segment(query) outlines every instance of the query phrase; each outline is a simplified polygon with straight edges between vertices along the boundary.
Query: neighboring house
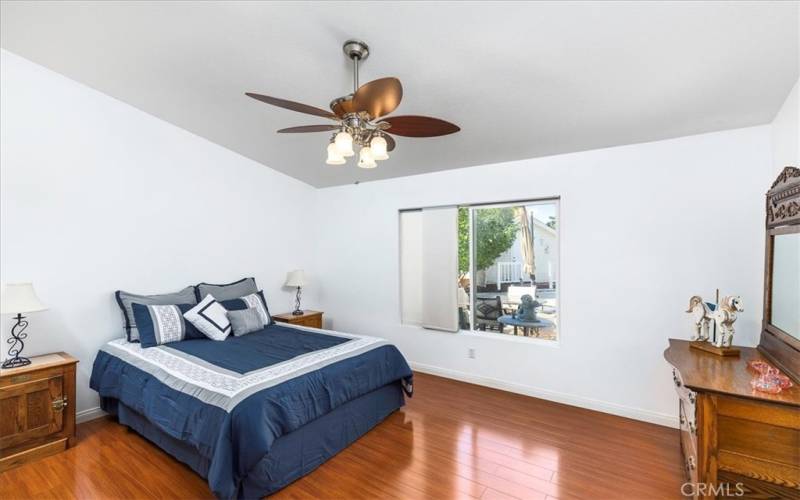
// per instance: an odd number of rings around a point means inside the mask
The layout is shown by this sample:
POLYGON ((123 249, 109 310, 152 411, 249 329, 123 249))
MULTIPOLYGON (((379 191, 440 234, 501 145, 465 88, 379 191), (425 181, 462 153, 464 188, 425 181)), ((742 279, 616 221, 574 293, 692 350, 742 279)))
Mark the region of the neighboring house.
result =
MULTIPOLYGON (((557 232, 542 221, 532 216, 530 217, 534 247, 535 280, 541 287, 545 283, 552 288, 557 281, 558 260, 557 232)), ((512 246, 497 259, 494 264, 487 269, 485 275, 485 284, 490 285, 495 285, 512 282, 518 282, 521 276, 523 281, 528 281, 528 277, 522 272, 523 266, 523 260, 520 242, 520 233, 518 233, 517 238, 512 246)))

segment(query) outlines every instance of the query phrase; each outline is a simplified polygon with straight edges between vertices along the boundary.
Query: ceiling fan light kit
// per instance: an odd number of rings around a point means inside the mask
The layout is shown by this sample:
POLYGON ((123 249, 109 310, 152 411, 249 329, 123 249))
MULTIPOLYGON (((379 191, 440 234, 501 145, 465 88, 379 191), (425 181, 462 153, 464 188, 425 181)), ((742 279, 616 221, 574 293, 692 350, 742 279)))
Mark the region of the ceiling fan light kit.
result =
POLYGON ((403 90, 399 79, 390 77, 378 79, 359 86, 359 64, 369 56, 369 47, 363 42, 356 40, 347 40, 343 46, 344 53, 353 63, 353 93, 333 99, 330 104, 331 112, 312 106, 287 100, 249 92, 245 95, 262 102, 286 109, 334 120, 336 124, 312 125, 280 129, 277 133, 301 133, 329 131, 334 132, 328 144, 326 163, 330 165, 344 165, 347 158, 355 155, 354 145, 359 147, 358 167, 368 169, 377 167, 377 161, 387 160, 396 143, 389 131, 395 135, 410 137, 433 137, 456 133, 461 128, 443 120, 422 116, 404 116, 384 117, 395 110, 402 100, 403 90))

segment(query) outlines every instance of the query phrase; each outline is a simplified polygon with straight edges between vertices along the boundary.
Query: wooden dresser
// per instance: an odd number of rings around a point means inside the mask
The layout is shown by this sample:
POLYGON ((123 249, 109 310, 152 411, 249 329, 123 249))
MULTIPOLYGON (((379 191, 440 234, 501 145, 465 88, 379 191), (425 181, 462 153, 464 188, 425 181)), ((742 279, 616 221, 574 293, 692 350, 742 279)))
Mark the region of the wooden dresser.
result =
POLYGON ((23 367, 8 369, 0 369, 0 472, 32 460, 59 452, 75 443, 75 371, 78 360, 65 352, 31 357, 31 364, 23 367))
POLYGON ((302 315, 294 315, 291 313, 285 313, 271 316, 274 321, 317 328, 322 328, 322 322, 323 312, 308 310, 304 310, 302 315))
POLYGON ((663 357, 672 365, 675 386, 678 393, 682 452, 689 482, 682 494, 699 498, 730 497, 779 498, 800 498, 800 169, 788 166, 779 175, 766 194, 765 219, 765 254, 762 329, 758 348, 740 347, 740 356, 721 356, 691 347, 688 341, 671 339, 663 357), (757 375, 746 366, 752 360, 763 361, 780 370, 794 382, 794 386, 776 394, 757 391, 750 384, 757 375))
MULTIPOLYGON (((672 366, 675 387, 679 397, 679 413, 682 451, 688 480, 697 485, 721 485, 733 496, 737 496, 736 483, 742 482, 747 495, 761 494, 761 498, 800 498, 800 387, 795 386, 776 395, 757 392, 749 385, 755 374, 747 368, 747 362, 754 359, 770 361, 755 348, 741 347, 740 357, 724 357, 690 348, 689 341, 670 339, 670 345, 663 355, 672 366)), ((705 486, 703 491, 695 491, 698 498, 715 498, 710 486, 705 486)))

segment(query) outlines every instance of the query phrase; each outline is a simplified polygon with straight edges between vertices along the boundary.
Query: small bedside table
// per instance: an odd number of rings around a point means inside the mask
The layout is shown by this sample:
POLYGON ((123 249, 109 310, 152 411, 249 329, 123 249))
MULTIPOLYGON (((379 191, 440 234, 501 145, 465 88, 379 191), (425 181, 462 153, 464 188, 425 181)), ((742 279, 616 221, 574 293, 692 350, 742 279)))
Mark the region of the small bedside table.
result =
POLYGON ((322 320, 323 312, 308 310, 304 310, 302 315, 293 315, 291 312, 282 314, 272 315, 272 319, 277 322, 306 326, 316 328, 322 328, 322 320))
POLYGON ((30 357, 31 365, 9 369, 0 369, 0 437, 0 472, 7 470, 27 462, 62 451, 75 443, 75 371, 78 359, 64 352, 30 357))

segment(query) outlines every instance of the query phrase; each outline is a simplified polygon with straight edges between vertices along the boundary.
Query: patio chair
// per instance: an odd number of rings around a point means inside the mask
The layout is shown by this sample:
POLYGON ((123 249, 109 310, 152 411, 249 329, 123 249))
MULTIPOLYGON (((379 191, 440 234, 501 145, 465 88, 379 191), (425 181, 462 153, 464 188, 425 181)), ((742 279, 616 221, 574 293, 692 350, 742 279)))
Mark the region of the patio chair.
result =
POLYGON ((500 296, 495 297, 487 298, 476 297, 475 302, 475 310, 474 314, 475 318, 476 328, 483 331, 492 330, 502 331, 503 326, 496 320, 503 315, 502 304, 500 296))

